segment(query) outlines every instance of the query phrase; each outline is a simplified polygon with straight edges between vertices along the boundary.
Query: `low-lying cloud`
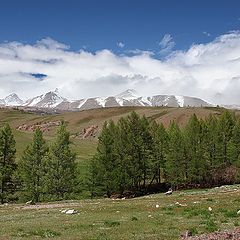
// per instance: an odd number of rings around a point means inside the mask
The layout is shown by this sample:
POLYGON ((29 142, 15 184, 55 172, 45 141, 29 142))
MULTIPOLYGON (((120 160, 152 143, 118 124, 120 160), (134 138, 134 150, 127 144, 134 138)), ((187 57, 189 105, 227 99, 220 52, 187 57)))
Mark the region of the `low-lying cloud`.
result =
MULTIPOLYGON (((16 42, 12 42, 0 44, 0 98, 14 92, 24 99, 32 97, 57 88, 62 95, 70 99, 79 99, 85 97, 113 95, 129 88, 135 88, 141 95, 172 94, 194 96, 199 97, 211 102, 220 104, 224 103, 229 104, 235 103, 240 105, 239 91, 240 93, 240 31, 235 31, 219 36, 213 41, 206 44, 193 44, 187 51, 170 51, 168 56, 163 60, 157 59, 153 53, 149 54, 149 51, 139 51, 134 54, 134 49, 129 55, 126 50, 124 54, 118 55, 106 49, 93 53, 86 50, 73 51, 66 45, 49 38, 43 39, 32 45, 16 42)), ((165 44, 161 49, 167 48, 172 40, 171 36, 165 39, 165 44)))

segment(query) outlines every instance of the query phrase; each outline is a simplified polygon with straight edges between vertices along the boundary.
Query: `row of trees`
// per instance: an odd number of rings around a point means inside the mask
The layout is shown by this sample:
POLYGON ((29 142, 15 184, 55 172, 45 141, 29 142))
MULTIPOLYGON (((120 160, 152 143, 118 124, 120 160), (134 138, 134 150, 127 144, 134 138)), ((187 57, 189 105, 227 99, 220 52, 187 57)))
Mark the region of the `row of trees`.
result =
POLYGON ((66 130, 66 125, 62 122, 57 134, 55 141, 49 148, 43 138, 42 132, 38 129, 35 130, 33 141, 25 150, 18 164, 16 164, 15 159, 16 150, 15 145, 15 141, 10 127, 7 123, 0 131, 0 201, 3 203, 11 198, 13 193, 17 190, 23 194, 26 199, 30 199, 34 202, 38 202, 47 199, 64 199, 65 195, 71 193, 76 185, 76 162, 75 164, 76 155, 71 152, 69 134, 66 130))
POLYGON ((205 186, 210 186, 233 183, 239 181, 240 157, 240 121, 236 119, 235 115, 227 111, 219 117, 211 115, 206 120, 198 119, 194 114, 189 120, 185 128, 180 129, 176 122, 172 122, 167 129, 162 125, 143 116, 142 118, 134 112, 125 118, 121 118, 116 124, 112 121, 106 122, 99 138, 99 142, 96 154, 92 160, 91 165, 91 189, 93 194, 106 194, 109 196, 115 192, 123 193, 125 190, 144 191, 148 191, 149 187, 159 185, 165 183, 174 187, 205 186))
MULTIPOLYGON (((211 115, 206 120, 198 119, 194 114, 189 120, 185 128, 181 128, 173 121, 168 128, 144 116, 142 118, 133 111, 129 116, 122 118, 116 123, 112 121, 105 122, 99 140, 97 151, 91 162, 88 177, 84 187, 94 195, 110 194, 117 192, 122 194, 126 190, 147 192, 153 186, 160 186, 164 184, 180 187, 210 186, 240 182, 240 121, 236 119, 235 115, 227 111, 218 117, 211 115)), ((33 141, 25 150, 20 160, 16 163, 15 158, 16 153, 15 142, 10 126, 6 125, 0 129, 0 201, 3 203, 13 197, 16 192, 27 199, 36 202, 53 199, 65 199, 72 193, 78 193, 79 187, 76 159, 76 154, 70 150, 70 136, 66 129, 66 125, 63 121, 58 130, 55 141, 49 146, 43 138, 42 132, 38 129, 35 131, 33 141)))

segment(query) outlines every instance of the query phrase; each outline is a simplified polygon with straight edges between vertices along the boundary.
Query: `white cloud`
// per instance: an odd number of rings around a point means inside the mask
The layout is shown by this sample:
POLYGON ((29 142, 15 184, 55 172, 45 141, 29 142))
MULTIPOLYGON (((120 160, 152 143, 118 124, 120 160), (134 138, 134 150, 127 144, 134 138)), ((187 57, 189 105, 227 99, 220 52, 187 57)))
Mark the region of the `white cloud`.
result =
POLYGON ((173 47, 174 49, 175 43, 173 40, 172 36, 169 34, 165 34, 164 36, 159 43, 159 45, 161 49, 160 48, 160 53, 161 55, 165 55, 172 51, 173 47))
POLYGON ((125 46, 126 45, 122 42, 117 42, 117 46, 121 48, 124 48, 125 46))
POLYGON ((209 37, 212 35, 208 32, 204 31, 203 34, 209 37))
MULTIPOLYGON (((14 42, 0 44, 0 98, 10 93, 15 92, 23 98, 28 98, 45 92, 57 88, 62 95, 71 99, 79 99, 84 97, 97 96, 112 95, 128 88, 134 88, 142 95, 167 94, 172 94, 194 96, 199 97, 214 103, 236 103, 240 104, 239 91, 240 93, 240 32, 234 31, 220 36, 213 41, 206 44, 195 44, 185 51, 177 51, 173 52, 164 60, 156 59, 152 52, 137 50, 131 52, 131 55, 117 55, 106 49, 93 53, 83 50, 77 52, 69 50, 68 46, 48 38, 40 41, 33 45, 14 42), (37 74, 38 73, 47 75, 44 79, 39 79, 30 74, 37 74)), ((168 46, 166 38, 163 46, 168 46)))

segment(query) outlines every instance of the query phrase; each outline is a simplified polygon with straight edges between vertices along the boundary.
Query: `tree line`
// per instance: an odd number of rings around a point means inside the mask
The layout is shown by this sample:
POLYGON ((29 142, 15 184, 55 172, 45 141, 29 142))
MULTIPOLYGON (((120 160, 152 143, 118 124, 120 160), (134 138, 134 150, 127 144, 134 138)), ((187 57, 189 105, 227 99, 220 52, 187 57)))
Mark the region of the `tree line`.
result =
POLYGON ((110 196, 114 193, 122 194, 127 191, 146 193, 153 188, 159 189, 163 186, 170 186, 176 188, 199 187, 208 187, 226 184, 240 183, 240 121, 232 112, 226 111, 219 116, 211 115, 204 120, 193 115, 183 129, 174 121, 167 128, 153 120, 144 116, 140 116, 134 112, 115 123, 112 120, 104 123, 99 139, 96 153, 90 162, 87 176, 84 182, 79 181, 78 166, 76 162, 76 155, 70 148, 70 135, 66 128, 66 124, 62 122, 57 132, 54 142, 47 144, 40 129, 35 130, 32 143, 27 146, 20 159, 16 162, 16 149, 14 137, 11 129, 8 123, 0 129, 0 203, 21 200, 21 199, 35 202, 73 198, 79 195, 80 188, 87 190, 93 196, 110 196))
POLYGON ((126 191, 133 191, 148 192, 150 188, 169 185, 174 188, 189 187, 209 187, 224 184, 232 184, 240 181, 240 120, 236 119, 235 115, 229 111, 225 111, 218 117, 211 115, 204 120, 199 118, 194 114, 189 120, 186 126, 182 129, 174 120, 167 128, 144 116, 140 116, 134 112, 115 123, 113 121, 105 122, 98 142, 97 152, 91 162, 90 176, 91 184, 91 190, 93 195, 105 194, 109 196, 114 193, 118 193, 122 194, 126 191))
POLYGON ((20 197, 29 200, 33 203, 46 200, 52 200, 63 199, 73 192, 76 185, 76 154, 70 150, 70 136, 66 129, 66 125, 63 121, 58 130, 54 143, 49 147, 44 139, 40 128, 35 130, 32 143, 27 146, 21 158, 17 164, 15 160, 16 150, 14 137, 10 127, 7 123, 0 131, 0 199, 1 203, 16 200, 20 197))

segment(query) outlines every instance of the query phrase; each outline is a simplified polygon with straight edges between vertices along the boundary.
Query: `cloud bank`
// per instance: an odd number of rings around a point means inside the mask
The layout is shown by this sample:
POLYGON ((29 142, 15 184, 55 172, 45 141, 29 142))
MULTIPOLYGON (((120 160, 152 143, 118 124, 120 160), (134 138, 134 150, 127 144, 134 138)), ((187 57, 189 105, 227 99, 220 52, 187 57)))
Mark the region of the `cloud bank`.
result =
MULTIPOLYGON (((57 88, 62 95, 71 99, 79 99, 84 97, 114 95, 128 88, 134 88, 142 95, 171 94, 195 96, 211 102, 221 104, 221 103, 230 104, 235 103, 240 104, 240 31, 235 31, 219 36, 213 41, 206 44, 195 44, 185 51, 171 51, 167 57, 163 60, 158 59, 147 51, 141 51, 137 53, 118 55, 106 49, 93 53, 85 50, 73 51, 66 45, 49 38, 43 39, 32 45, 15 42, 4 43, 0 44, 0 98, 14 92, 24 99, 32 97, 57 88)), ((165 47, 172 41, 171 36, 166 41, 165 47)))

